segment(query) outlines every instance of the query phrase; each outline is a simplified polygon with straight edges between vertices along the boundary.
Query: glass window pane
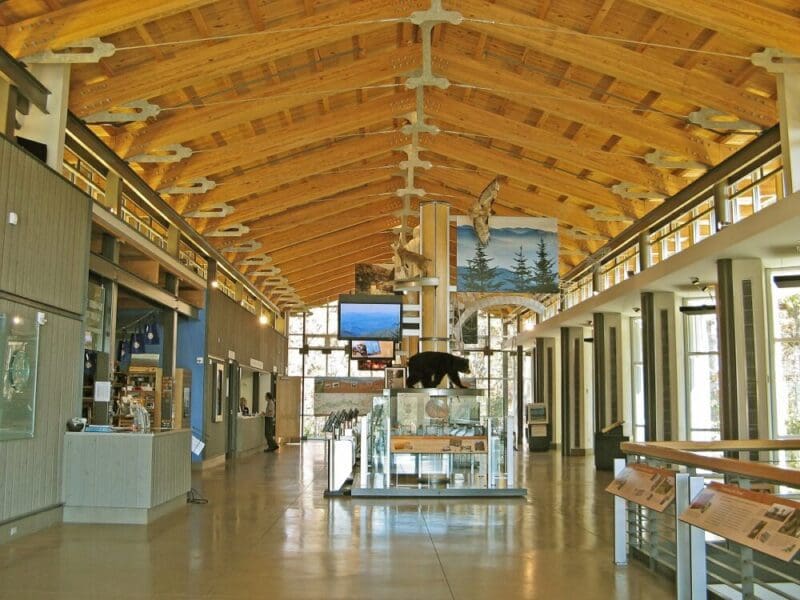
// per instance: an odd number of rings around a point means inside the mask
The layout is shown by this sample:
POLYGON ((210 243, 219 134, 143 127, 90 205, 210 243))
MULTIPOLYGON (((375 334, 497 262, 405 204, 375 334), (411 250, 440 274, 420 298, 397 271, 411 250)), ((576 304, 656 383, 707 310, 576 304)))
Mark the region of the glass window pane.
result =
POLYGON ((35 409, 39 332, 39 327, 36 311, 11 302, 0 301, 0 365, 2 365, 2 386, 0 390, 0 440, 27 438, 34 437, 35 409))
POLYGON ((710 429, 719 440, 720 423, 719 414, 719 379, 718 358, 717 354, 699 354, 689 356, 689 364, 688 381, 689 391, 690 439, 694 440, 705 439, 710 429))
POLYGON ((305 370, 304 374, 306 377, 325 376, 327 369, 327 362, 326 360, 327 356, 320 351, 312 350, 306 355, 305 366, 305 370))
POLYGON ((687 348, 690 353, 711 352, 718 352, 716 315, 710 314, 708 315, 690 315, 686 316, 687 331, 687 348))

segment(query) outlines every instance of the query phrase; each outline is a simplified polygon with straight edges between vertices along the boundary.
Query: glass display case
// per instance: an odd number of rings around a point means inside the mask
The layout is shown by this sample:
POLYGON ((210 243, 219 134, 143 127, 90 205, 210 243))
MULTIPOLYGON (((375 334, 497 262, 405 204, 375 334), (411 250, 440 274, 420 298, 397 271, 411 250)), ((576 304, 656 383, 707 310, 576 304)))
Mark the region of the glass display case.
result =
POLYGON ((350 493, 355 496, 413 496, 418 495, 451 496, 500 495, 510 496, 525 495, 525 490, 514 488, 513 449, 513 418, 491 414, 485 390, 479 389, 387 389, 373 400, 372 411, 361 420, 362 456, 359 475, 350 493))

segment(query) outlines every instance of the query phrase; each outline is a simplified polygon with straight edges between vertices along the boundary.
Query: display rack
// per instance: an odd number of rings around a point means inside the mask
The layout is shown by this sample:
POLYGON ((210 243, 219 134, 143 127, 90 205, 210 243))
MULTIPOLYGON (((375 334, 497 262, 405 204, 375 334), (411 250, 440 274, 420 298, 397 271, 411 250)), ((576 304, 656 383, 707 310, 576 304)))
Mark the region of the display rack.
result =
POLYGON ((360 470, 351 490, 351 495, 368 497, 387 496, 525 496, 526 489, 514 487, 513 417, 492 414, 485 390, 477 389, 385 389, 382 396, 374 397, 372 412, 361 419, 361 455, 360 470))
POLYGON ((124 395, 130 397, 132 401, 137 401, 149 412, 151 427, 159 427, 161 423, 161 409, 162 369, 157 367, 147 367, 131 366, 128 371, 127 381, 124 391, 124 395))

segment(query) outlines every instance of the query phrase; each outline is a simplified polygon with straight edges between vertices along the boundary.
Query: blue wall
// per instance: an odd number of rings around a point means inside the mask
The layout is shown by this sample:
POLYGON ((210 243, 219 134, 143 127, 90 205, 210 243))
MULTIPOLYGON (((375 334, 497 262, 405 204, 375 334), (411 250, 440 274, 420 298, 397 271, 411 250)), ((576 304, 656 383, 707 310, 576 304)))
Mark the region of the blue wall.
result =
MULTIPOLYGON (((192 379, 191 390, 191 427, 194 435, 205 442, 204 419, 204 386, 206 355, 205 357, 206 339, 206 310, 201 308, 198 312, 198 320, 193 320, 179 315, 178 323, 176 359, 176 366, 191 372, 192 379), (201 364, 197 364, 198 357, 202 359, 201 364)), ((192 462, 199 462, 203 458, 192 454, 192 462)))

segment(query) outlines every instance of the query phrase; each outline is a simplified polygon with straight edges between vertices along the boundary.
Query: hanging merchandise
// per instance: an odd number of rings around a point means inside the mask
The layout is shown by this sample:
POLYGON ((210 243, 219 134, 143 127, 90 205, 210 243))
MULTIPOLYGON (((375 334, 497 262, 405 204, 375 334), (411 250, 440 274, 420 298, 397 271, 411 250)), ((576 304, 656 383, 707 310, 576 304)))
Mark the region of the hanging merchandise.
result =
POLYGON ((127 360, 131 351, 130 344, 129 340, 121 340, 118 342, 117 359, 119 362, 123 362, 127 360))
POLYGON ((130 350, 131 354, 145 353, 145 335, 140 331, 135 333, 131 334, 130 341, 130 350))
POLYGON ((146 344, 154 345, 160 343, 157 323, 154 321, 145 326, 144 335, 146 344))

